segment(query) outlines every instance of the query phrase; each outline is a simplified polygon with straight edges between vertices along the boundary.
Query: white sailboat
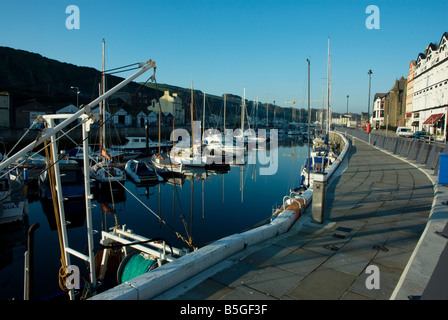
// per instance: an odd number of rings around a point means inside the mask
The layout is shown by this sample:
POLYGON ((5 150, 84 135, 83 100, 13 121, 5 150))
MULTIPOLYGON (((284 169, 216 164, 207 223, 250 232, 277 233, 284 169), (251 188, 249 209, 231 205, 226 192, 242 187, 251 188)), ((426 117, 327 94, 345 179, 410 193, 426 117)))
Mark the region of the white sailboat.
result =
MULTIPOLYGON (((109 184, 114 183, 119 183, 124 184, 126 177, 125 171, 118 166, 112 163, 112 156, 107 152, 105 144, 105 139, 106 135, 105 130, 105 120, 103 117, 103 122, 101 127, 100 150, 98 153, 97 162, 91 166, 90 176, 101 184, 107 183, 109 184)), ((101 90, 101 94, 105 94, 105 68, 104 64, 105 54, 105 42, 103 38, 103 52, 102 73, 101 90)), ((105 107, 105 103, 103 100, 101 103, 101 113, 104 117, 105 107)))
MULTIPOLYGON (((191 84, 191 113, 190 111, 192 128, 191 133, 191 143, 189 146, 188 141, 182 141, 175 145, 172 149, 170 155, 173 159, 182 163, 183 165, 191 167, 205 167, 207 163, 207 159, 202 154, 201 145, 200 141, 197 143, 195 143, 194 136, 194 129, 193 122, 194 124, 193 107, 193 81, 191 84)), ((204 95, 204 107, 205 105, 205 93, 204 95)))
MULTIPOLYGON (((330 123, 329 117, 330 101, 330 65, 331 61, 330 54, 330 39, 328 39, 328 59, 327 92, 327 118, 326 120, 327 124, 327 128, 326 135, 324 139, 314 139, 313 144, 313 150, 311 151, 308 145, 309 153, 307 163, 303 166, 302 171, 300 184, 307 187, 311 186, 313 182, 315 172, 321 173, 326 171, 330 167, 337 157, 332 151, 328 143, 330 123)), ((310 99, 308 95, 308 101, 310 99)))
MULTIPOLYGON (((161 117, 162 113, 161 111, 160 100, 159 103, 158 122, 159 130, 158 137, 159 135, 158 148, 158 152, 151 157, 151 161, 157 173, 165 178, 169 175, 178 174, 182 174, 184 167, 182 163, 170 155, 162 154, 161 151, 161 117)), ((174 117, 173 119, 173 127, 174 125, 174 117)))

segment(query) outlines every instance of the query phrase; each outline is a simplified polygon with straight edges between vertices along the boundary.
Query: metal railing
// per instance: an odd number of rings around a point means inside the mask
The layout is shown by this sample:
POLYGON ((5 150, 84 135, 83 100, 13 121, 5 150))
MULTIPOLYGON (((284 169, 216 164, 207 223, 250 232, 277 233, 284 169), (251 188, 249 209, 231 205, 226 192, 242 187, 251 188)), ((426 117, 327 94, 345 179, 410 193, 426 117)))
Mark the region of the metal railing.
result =
POLYGON ((448 147, 446 143, 422 140, 411 138, 400 137, 393 133, 386 135, 379 133, 368 133, 359 129, 347 128, 337 128, 337 130, 357 138, 374 146, 388 151, 400 157, 404 158, 425 169, 432 171, 433 175, 437 176, 439 171, 439 153, 448 153, 448 147))

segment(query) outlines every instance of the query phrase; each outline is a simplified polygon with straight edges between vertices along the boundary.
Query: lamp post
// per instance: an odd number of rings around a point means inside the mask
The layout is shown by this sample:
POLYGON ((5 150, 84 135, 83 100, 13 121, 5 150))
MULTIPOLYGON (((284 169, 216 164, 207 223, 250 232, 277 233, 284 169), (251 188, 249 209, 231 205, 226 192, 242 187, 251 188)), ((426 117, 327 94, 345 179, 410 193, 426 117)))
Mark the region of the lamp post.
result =
POLYGON ((368 105, 368 123, 370 123, 370 99, 371 83, 371 74, 373 73, 372 70, 369 70, 367 74, 369 75, 369 88, 368 105))
POLYGON ((371 77, 372 71, 370 70, 368 71, 369 79, 369 89, 368 106, 368 121, 367 128, 369 140, 369 145, 370 143, 370 136, 371 138, 370 131, 370 99, 371 81, 371 77))
POLYGON ((347 109, 346 113, 348 114, 348 110, 349 100, 349 95, 347 95, 347 109))
POLYGON ((71 89, 76 89, 77 91, 76 90, 77 96, 77 108, 79 108, 79 96, 80 90, 79 92, 79 87, 77 87, 71 86, 71 89))

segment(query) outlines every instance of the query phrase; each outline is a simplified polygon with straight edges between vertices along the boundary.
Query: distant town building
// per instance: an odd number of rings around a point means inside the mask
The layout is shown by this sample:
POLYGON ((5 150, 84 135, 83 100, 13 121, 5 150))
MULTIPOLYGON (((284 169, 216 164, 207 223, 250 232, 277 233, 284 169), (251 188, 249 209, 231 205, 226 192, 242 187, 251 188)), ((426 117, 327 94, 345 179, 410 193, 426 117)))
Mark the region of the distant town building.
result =
POLYGON ((0 92, 0 128, 9 128, 11 127, 10 114, 10 98, 8 92, 0 92))
POLYGON ((42 122, 33 123, 39 116, 47 114, 53 114, 52 110, 48 107, 40 103, 36 102, 32 102, 25 105, 19 107, 14 110, 15 122, 15 128, 20 128, 29 129, 27 128, 36 129, 40 129, 44 126, 42 122))
POLYGON ((448 34, 446 31, 442 36, 439 44, 430 43, 423 53, 419 53, 416 61, 416 65, 414 77, 414 87, 412 108, 414 122, 418 125, 419 130, 425 129, 430 132, 438 135, 440 140, 445 139, 447 134, 446 125, 448 98, 448 50, 447 46, 448 40, 448 34))
POLYGON ((111 123, 116 126, 131 126, 132 124, 132 115, 122 108, 121 108, 112 116, 111 123))
POLYGON ((144 128, 146 123, 150 124, 149 123, 148 120, 148 116, 142 111, 137 114, 136 119, 137 120, 136 122, 137 128, 144 128))
POLYGON ((384 99, 384 112, 385 122, 390 128, 394 128, 400 126, 404 126, 405 121, 406 97, 406 80, 403 76, 400 79, 396 80, 394 85, 386 95, 384 99))
POLYGON ((372 126, 376 129, 378 129, 385 126, 384 106, 385 102, 386 93, 376 93, 374 96, 373 108, 372 115, 372 126))
POLYGON ((56 111, 56 114, 73 114, 80 110, 79 109, 79 108, 72 104, 69 105, 60 109, 56 111))
MULTIPOLYGON (((73 114, 80 110, 79 109, 79 108, 72 104, 71 104, 67 106, 59 109, 56 112, 56 114, 73 114)), ((77 124, 81 123, 82 120, 80 118, 76 121, 75 121, 67 126, 67 128, 72 128, 76 126, 77 124)), ((61 123, 64 119, 59 119, 55 120, 56 125, 57 124, 61 123)))
POLYGON ((158 111, 157 113, 153 111, 152 111, 148 114, 147 118, 148 120, 148 124, 151 125, 157 125, 158 123, 158 111))
MULTIPOLYGON (((185 124, 185 112, 182 106, 182 100, 178 97, 177 93, 173 93, 171 97, 169 90, 165 91, 163 96, 159 99, 161 111, 164 113, 169 113, 174 116, 175 124, 181 125, 185 124)), ((153 99, 148 107, 148 111, 159 112, 159 102, 155 99, 153 99)))
POLYGON ((407 79, 406 92, 406 101, 405 122, 405 126, 409 127, 414 126, 414 127, 418 127, 418 119, 414 119, 413 114, 413 108, 414 86, 414 81, 416 65, 416 61, 415 60, 411 60, 409 67, 409 71, 407 79))

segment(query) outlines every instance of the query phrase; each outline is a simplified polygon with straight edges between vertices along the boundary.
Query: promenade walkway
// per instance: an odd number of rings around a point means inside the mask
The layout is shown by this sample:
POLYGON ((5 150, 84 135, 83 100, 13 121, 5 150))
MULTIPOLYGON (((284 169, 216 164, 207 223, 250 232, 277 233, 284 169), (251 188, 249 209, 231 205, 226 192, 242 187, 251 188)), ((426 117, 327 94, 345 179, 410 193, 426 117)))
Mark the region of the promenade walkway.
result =
POLYGON ((427 223, 434 197, 433 184, 424 173, 412 165, 356 139, 351 139, 352 144, 349 152, 327 187, 325 224, 312 223, 310 218, 311 207, 287 233, 249 247, 160 295, 154 299, 175 300, 260 300, 266 299, 283 300, 322 299, 336 300, 341 299, 359 300, 363 299, 388 300, 396 287, 427 223), (379 272, 379 289, 369 289, 367 283, 378 284, 377 279, 372 280, 375 273, 366 273, 368 266, 374 266, 374 272, 379 272))

